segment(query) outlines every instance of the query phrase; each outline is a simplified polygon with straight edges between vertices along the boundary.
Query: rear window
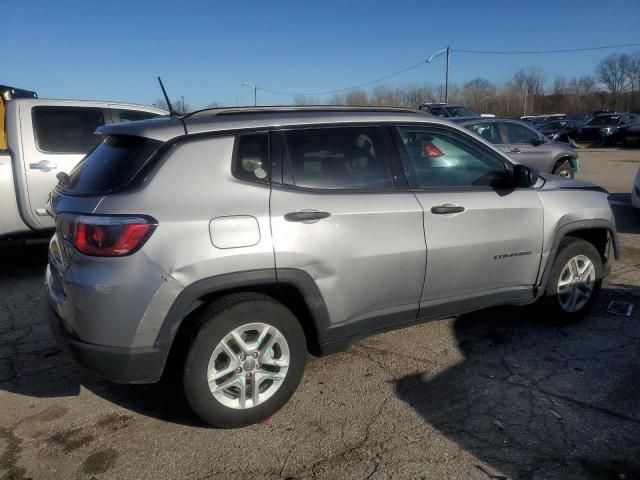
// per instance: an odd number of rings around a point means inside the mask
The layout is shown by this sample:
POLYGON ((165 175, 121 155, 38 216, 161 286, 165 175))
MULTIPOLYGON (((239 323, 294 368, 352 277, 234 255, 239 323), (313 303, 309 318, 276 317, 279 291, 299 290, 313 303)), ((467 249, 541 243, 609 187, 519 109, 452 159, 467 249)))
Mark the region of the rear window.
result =
POLYGON ((161 147, 162 142, 139 137, 127 136, 109 136, 82 160, 70 173, 70 180, 64 188, 65 193, 76 194, 101 194, 125 187, 131 182, 153 154, 161 147))
POLYGON ((105 124, 104 114, 102 108, 82 107, 58 107, 40 106, 33 108, 32 112, 35 135, 38 147, 42 152, 51 153, 85 154, 91 150, 100 142, 101 138, 94 134, 97 128, 105 124))

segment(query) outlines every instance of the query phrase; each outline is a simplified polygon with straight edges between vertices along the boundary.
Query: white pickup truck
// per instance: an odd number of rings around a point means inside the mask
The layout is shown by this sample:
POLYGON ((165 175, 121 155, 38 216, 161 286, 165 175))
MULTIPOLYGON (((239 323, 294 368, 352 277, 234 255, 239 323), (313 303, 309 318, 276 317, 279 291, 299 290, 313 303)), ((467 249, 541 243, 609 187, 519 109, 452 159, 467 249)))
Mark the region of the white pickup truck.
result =
POLYGON ((140 105, 93 101, 39 99, 34 92, 0 85, 0 240, 29 237, 48 233, 55 226, 53 220, 44 210, 49 193, 57 183, 56 175, 60 172, 68 172, 102 139, 93 133, 100 126, 106 124, 147 119, 168 114, 165 110, 140 105))

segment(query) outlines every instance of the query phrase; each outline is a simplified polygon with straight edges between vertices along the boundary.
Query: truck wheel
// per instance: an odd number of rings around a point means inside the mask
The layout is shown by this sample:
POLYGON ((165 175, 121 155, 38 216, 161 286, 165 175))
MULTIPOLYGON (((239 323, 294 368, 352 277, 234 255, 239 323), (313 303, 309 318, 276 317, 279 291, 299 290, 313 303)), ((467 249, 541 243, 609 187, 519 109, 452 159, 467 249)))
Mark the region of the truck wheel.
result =
POLYGON ((557 256, 552 267, 542 303, 553 322, 568 324, 577 322, 590 310, 600 289, 603 275, 602 261, 599 253, 592 243, 577 238, 567 238, 561 242, 557 256))
POLYGON ((573 179, 575 174, 570 162, 564 161, 555 167, 552 174, 565 178, 569 178, 573 179))
POLYGON ((240 293, 227 296, 205 307, 198 316, 185 362, 182 382, 186 400, 196 414, 209 425, 220 428, 231 428, 251 425, 274 414, 289 400, 300 382, 306 362, 307 355, 305 335, 299 321, 284 305, 265 295, 249 293, 240 293))

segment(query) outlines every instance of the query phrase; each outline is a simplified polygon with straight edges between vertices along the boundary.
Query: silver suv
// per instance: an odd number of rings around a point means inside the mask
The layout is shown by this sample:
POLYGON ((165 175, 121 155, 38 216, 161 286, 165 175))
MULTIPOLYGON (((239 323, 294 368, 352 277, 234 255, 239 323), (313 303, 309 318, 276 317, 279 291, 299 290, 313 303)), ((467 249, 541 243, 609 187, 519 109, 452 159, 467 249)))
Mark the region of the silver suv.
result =
POLYGON ((99 131, 105 139, 53 191, 47 209, 56 218, 57 232, 51 241, 46 279, 52 330, 77 363, 114 382, 157 382, 168 369, 179 371, 187 402, 204 421, 221 428, 252 424, 276 412, 291 397, 301 378, 308 353, 324 355, 347 348, 353 341, 378 332, 500 304, 523 305, 539 301, 557 321, 575 321, 589 309, 618 247, 616 229, 605 191, 589 183, 539 175, 528 167, 513 164, 500 150, 465 129, 419 112, 399 109, 295 108, 212 109, 178 117, 104 126, 99 131))

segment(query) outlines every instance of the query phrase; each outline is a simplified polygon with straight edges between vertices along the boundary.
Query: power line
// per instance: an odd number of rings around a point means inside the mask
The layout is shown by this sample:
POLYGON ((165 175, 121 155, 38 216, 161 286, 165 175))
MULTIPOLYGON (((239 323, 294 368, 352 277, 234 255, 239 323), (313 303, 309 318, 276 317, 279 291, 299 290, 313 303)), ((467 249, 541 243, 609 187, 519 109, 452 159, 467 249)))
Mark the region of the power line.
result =
POLYGON ((422 60, 421 62, 414 64, 392 73, 376 79, 350 87, 332 90, 318 92, 304 93, 283 92, 264 88, 258 86, 257 89, 267 93, 290 96, 318 96, 339 93, 364 87, 394 77, 423 65, 427 62, 422 60))
MULTIPOLYGON (((537 54, 553 54, 591 51, 640 46, 640 42, 636 43, 631 43, 568 49, 546 50, 527 50, 497 51, 481 50, 451 49, 451 52, 470 54, 518 55, 537 54)), ((426 64, 426 60, 409 66, 379 78, 356 85, 344 88, 324 91, 304 93, 305 92, 285 92, 256 86, 256 90, 277 95, 294 96, 318 96, 334 94, 348 91, 364 87, 389 79, 426 64)), ((250 92, 237 99, 239 100, 248 96, 250 92)))
POLYGON ((535 51, 531 50, 517 51, 490 51, 476 50, 452 49, 452 52, 474 54, 496 54, 500 55, 502 54, 506 55, 543 54, 567 53, 576 52, 591 51, 629 47, 640 46, 640 43, 628 43, 626 44, 609 45, 603 46, 567 49, 549 50, 543 50, 535 51))

